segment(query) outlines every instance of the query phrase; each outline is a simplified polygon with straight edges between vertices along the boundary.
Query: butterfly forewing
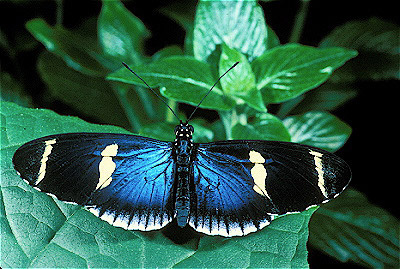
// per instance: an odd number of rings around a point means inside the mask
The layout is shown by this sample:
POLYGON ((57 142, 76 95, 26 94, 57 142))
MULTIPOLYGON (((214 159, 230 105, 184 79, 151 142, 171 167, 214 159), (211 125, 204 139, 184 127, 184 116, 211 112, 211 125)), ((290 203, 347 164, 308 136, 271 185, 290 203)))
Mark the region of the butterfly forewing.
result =
POLYGON ((260 141, 224 141, 212 143, 196 145, 196 156, 194 157, 193 170, 194 183, 193 188, 197 198, 192 201, 190 220, 189 224, 197 230, 209 234, 217 234, 227 236, 244 235, 262 228, 270 223, 274 216, 304 210, 311 206, 320 204, 333 198, 341 192, 349 183, 351 176, 350 170, 345 162, 331 153, 312 147, 292 143, 260 141))
POLYGON ((18 149, 13 158, 14 165, 21 177, 40 190, 54 195, 61 200, 76 203, 88 207, 91 212, 114 225, 130 229, 149 230, 161 228, 171 221, 174 215, 173 206, 173 172, 172 143, 160 141, 144 137, 120 134, 88 133, 71 133, 44 137, 27 143, 18 149))

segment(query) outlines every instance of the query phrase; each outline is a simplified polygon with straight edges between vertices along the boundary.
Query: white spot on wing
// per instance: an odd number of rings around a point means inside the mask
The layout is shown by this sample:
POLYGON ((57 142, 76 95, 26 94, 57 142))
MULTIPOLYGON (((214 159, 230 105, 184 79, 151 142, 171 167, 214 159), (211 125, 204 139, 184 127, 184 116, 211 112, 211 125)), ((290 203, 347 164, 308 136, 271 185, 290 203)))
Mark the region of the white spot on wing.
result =
POLYGON ((35 183, 35 185, 39 184, 44 178, 46 173, 46 167, 49 155, 50 155, 53 148, 53 146, 52 145, 56 143, 56 139, 52 139, 52 140, 45 141, 45 147, 43 155, 42 154, 41 165, 38 173, 38 177, 35 183))
POLYGON ((99 174, 100 174, 98 183, 96 187, 96 191, 98 189, 102 189, 106 187, 111 183, 112 179, 111 175, 112 175, 115 170, 116 166, 116 165, 111 158, 116 156, 118 152, 118 145, 116 144, 112 144, 107 146, 106 146, 104 150, 101 152, 102 159, 99 164, 99 174))
MULTIPOLYGON (((120 227, 127 230, 133 230, 148 231, 160 229, 167 225, 171 220, 166 213, 161 216, 150 215, 148 220, 146 221, 145 215, 140 216, 135 214, 129 224, 130 215, 119 215, 116 217, 114 213, 105 212, 100 218, 103 220, 116 227, 120 227), (147 221, 147 225, 146 224, 147 221)), ((86 209, 95 215, 95 216, 99 217, 100 209, 93 207, 89 207, 86 209)))
MULTIPOLYGON (((260 222, 258 228, 251 222, 245 224, 243 228, 237 222, 233 222, 229 223, 228 229, 223 221, 218 222, 213 219, 211 228, 210 225, 209 218, 205 218, 203 221, 199 221, 196 227, 195 222, 195 218, 190 218, 189 225, 197 231, 209 235, 218 235, 226 237, 243 236, 256 231, 260 230, 271 223, 269 220, 264 220, 260 222)), ((271 216, 273 221, 274 216, 271 216)))
POLYGON ((254 181, 254 183, 253 190, 260 194, 260 195, 267 196, 270 200, 270 197, 267 192, 265 184, 267 176, 267 172, 264 166, 265 160, 260 153, 252 150, 249 154, 249 158, 250 162, 254 163, 254 167, 251 170, 251 175, 254 181))
POLYGON ((322 153, 310 150, 310 154, 315 157, 314 158, 315 168, 317 172, 318 176, 318 186, 325 197, 329 197, 325 188, 324 175, 323 167, 322 162, 322 158, 320 158, 324 155, 322 153))

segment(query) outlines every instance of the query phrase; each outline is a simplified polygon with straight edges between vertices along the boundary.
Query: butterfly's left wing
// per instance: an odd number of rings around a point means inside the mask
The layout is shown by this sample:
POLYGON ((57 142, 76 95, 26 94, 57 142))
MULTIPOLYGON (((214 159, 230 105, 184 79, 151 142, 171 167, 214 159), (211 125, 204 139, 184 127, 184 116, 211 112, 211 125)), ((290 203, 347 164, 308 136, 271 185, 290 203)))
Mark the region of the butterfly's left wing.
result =
POLYGON ((15 168, 23 179, 35 188, 52 195, 61 200, 85 206, 93 213, 113 225, 127 229, 144 230, 152 230, 162 228, 174 218, 173 187, 174 180, 173 173, 174 161, 172 157, 172 143, 134 135, 98 133, 70 133, 44 137, 29 142, 21 146, 14 155, 13 162, 15 168))
POLYGON ((224 141, 205 144, 195 144, 195 150, 196 154, 193 165, 193 171, 194 183, 191 187, 194 193, 191 205, 189 224, 198 231, 208 234, 228 236, 244 235, 262 228, 270 223, 274 216, 294 212, 302 211, 311 206, 320 204, 329 200, 340 194, 350 181, 351 173, 347 164, 341 159, 333 154, 317 148, 293 143, 270 141, 224 141))

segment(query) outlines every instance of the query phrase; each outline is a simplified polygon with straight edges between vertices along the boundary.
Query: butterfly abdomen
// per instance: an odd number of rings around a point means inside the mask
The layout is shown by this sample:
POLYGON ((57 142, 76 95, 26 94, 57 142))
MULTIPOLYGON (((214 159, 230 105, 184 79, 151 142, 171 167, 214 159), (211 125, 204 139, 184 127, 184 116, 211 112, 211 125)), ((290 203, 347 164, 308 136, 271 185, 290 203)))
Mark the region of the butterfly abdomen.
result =
POLYGON ((183 227, 187 224, 190 212, 190 196, 189 183, 191 176, 191 159, 193 146, 192 139, 192 129, 188 127, 184 126, 176 132, 175 149, 176 156, 175 175, 176 189, 175 212, 178 226, 183 227))

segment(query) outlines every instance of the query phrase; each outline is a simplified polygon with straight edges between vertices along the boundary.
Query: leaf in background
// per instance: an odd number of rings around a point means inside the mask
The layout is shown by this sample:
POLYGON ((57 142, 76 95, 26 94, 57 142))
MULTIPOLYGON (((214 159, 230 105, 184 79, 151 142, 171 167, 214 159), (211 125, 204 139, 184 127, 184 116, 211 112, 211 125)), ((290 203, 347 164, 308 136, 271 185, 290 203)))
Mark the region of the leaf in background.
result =
POLYGON ((48 85, 48 89, 54 99, 61 100, 83 114, 94 118, 104 123, 112 124, 122 126, 129 129, 129 123, 109 83, 102 78, 90 77, 86 75, 68 68, 62 60, 51 54, 47 52, 40 55, 38 62, 38 70, 43 80, 48 85))
POLYGON ((186 267, 190 266, 205 267, 308 267, 306 246, 308 235, 308 220, 316 208, 312 208, 304 212, 280 217, 275 220, 267 227, 260 231, 244 237, 226 238, 215 236, 204 236, 180 245, 172 242, 159 231, 149 232, 141 232, 129 231, 111 226, 80 207, 62 202, 34 189, 21 180, 12 167, 12 156, 16 149, 24 143, 36 138, 52 134, 70 132, 127 132, 118 127, 89 124, 75 117, 60 116, 48 110, 23 108, 12 103, 2 102, 1 119, 1 166, 0 219, 2 227, 1 267, 8 267, 186 267))
POLYGON ((4 72, 3 72, 1 73, 0 74, 0 93, 1 91, 0 101, 8 101, 16 103, 22 106, 28 107, 32 107, 32 102, 31 97, 27 95, 24 91, 23 86, 9 74, 4 72))
POLYGON ((333 115, 326 112, 311 111, 305 114, 287 117, 283 122, 290 134, 293 142, 294 142, 317 147, 332 152, 338 150, 347 140, 351 133, 351 127, 333 115))
POLYGON ((55 53, 65 61, 67 65, 75 70, 91 76, 100 76, 104 75, 108 72, 97 59, 96 57, 99 53, 98 48, 91 46, 87 46, 87 43, 84 38, 75 33, 58 26, 53 27, 49 25, 42 19, 34 19, 26 22, 26 27, 31 34, 46 47, 48 51, 55 53))
POLYGON ((290 44, 277 47, 268 51, 256 59, 252 64, 253 71, 256 76, 258 89, 263 89, 262 93, 264 101, 270 103, 279 103, 293 98, 317 86, 326 81, 334 70, 342 65, 348 60, 358 55, 355 51, 342 48, 331 48, 321 49, 295 44, 290 44))
POLYGON ((399 256, 400 250, 400 239, 399 221, 394 217, 384 210, 369 203, 366 197, 359 192, 350 188, 345 191, 339 198, 321 206, 313 216, 310 225, 310 245, 343 262, 353 261, 367 267, 376 268, 399 268, 400 264, 399 256))
POLYGON ((156 61, 162 58, 171 57, 169 56, 183 55, 183 51, 182 50, 179 46, 173 45, 165 47, 164 48, 158 51, 154 54, 152 56, 152 61, 156 61))
POLYGON ((105 54, 113 58, 118 62, 124 61, 130 64, 140 64, 144 51, 143 44, 145 39, 150 36, 150 33, 142 22, 128 10, 124 6, 120 1, 102 1, 102 7, 98 21, 98 36, 99 42, 105 54))
POLYGON ((224 44, 222 46, 222 52, 219 64, 219 75, 221 76, 236 62, 240 62, 237 66, 226 74, 220 81, 223 90, 227 95, 236 97, 242 100, 237 102, 241 104, 244 100, 250 107, 262 112, 266 112, 266 108, 263 102, 260 91, 256 88, 255 81, 255 77, 250 64, 245 56, 237 50, 230 48, 224 44))
POLYGON ((274 31, 267 25, 267 37, 266 50, 267 50, 271 49, 280 45, 280 41, 278 37, 274 31))
POLYGON ((263 11, 256 1, 200 1, 197 7, 194 28, 194 38, 193 42, 194 56, 201 61, 206 61, 211 54, 215 51, 217 45, 224 43, 230 47, 238 50, 242 53, 248 55, 250 61, 264 53, 266 47, 268 36, 268 32, 263 13, 263 11))
MULTIPOLYGON (((163 96, 178 101, 191 104, 196 106, 214 84, 216 80, 212 75, 210 66, 206 63, 198 61, 192 57, 186 56, 173 56, 140 66, 132 66, 131 68, 152 87, 161 86, 160 92, 163 96)), ((234 102, 223 94, 222 90, 216 86, 210 93, 208 97, 203 102, 200 107, 219 110, 229 110, 234 106, 234 102)), ((125 68, 123 68, 107 76, 108 80, 118 81, 143 86, 143 82, 131 73, 125 68)))
POLYGON ((351 88, 347 85, 332 83, 327 82, 316 89, 312 91, 307 92, 301 102, 297 103, 296 106, 291 108, 290 113, 293 114, 301 114, 313 110, 320 110, 331 111, 336 109, 357 96, 357 90, 351 88))
POLYGON ((197 1, 191 0, 186 0, 184 6, 179 2, 172 2, 161 8, 160 11, 163 14, 167 16, 182 26, 186 33, 185 38, 184 45, 184 49, 185 55, 193 56, 193 32, 194 24, 195 10, 193 7, 196 5, 197 1))
POLYGON ((400 55, 399 50, 400 46, 399 31, 399 26, 382 20, 377 18, 372 18, 368 20, 347 22, 347 23, 334 29, 330 34, 321 41, 320 47, 326 47, 339 46, 357 50, 359 53, 358 57, 352 61, 331 78, 337 81, 352 81, 362 79, 372 80, 391 79, 400 79, 400 73, 399 69, 400 55))
POLYGON ((239 139, 262 140, 285 141, 291 141, 290 135, 288 131, 284 125, 282 121, 273 115, 268 113, 257 113, 255 117, 251 122, 246 124, 238 123, 232 127, 232 139, 239 139))

